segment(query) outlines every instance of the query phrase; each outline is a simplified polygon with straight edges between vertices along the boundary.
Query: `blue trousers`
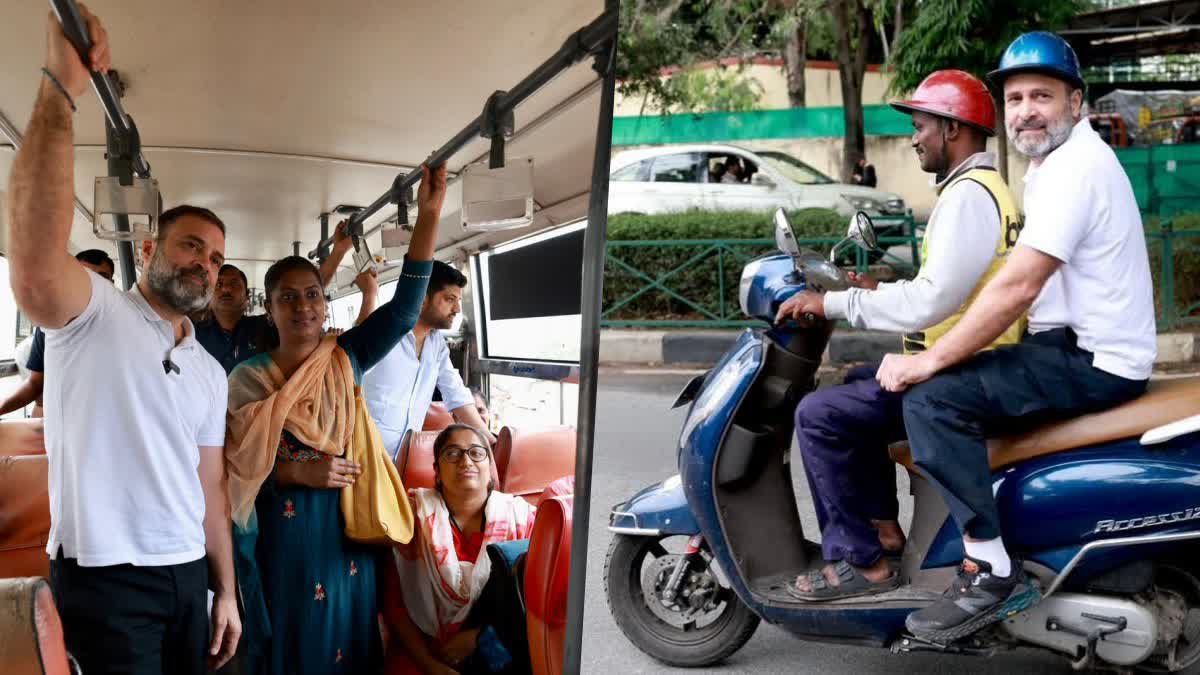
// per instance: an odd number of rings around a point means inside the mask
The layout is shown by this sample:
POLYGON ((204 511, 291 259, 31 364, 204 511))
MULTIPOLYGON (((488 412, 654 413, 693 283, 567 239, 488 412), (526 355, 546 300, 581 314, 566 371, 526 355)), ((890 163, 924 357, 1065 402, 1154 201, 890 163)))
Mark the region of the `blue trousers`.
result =
POLYGON ((844 384, 814 391, 802 399, 795 413, 796 433, 822 537, 823 557, 829 561, 843 560, 862 568, 876 562, 882 554, 882 548, 871 520, 895 520, 898 516, 895 475, 896 469, 887 452, 888 444, 905 438, 902 396, 882 390, 874 378, 878 364, 851 369, 844 384))
POLYGON ((994 500, 986 443, 987 436, 1016 433, 1046 423, 1106 409, 1142 394, 1148 381, 1127 379, 1092 367, 1093 355, 1077 346, 1074 333, 1067 327, 1026 336, 1022 343, 982 352, 964 363, 910 389, 903 397, 903 417, 916 467, 937 487, 962 532, 979 540, 1001 537, 999 514, 994 500))

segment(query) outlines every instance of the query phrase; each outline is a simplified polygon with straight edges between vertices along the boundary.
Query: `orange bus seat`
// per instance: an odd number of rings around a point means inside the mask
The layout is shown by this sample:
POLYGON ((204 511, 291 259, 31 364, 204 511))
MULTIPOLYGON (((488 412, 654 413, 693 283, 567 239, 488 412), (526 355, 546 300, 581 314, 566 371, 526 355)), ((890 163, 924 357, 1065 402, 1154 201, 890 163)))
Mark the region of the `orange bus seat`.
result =
POLYGON ((435 431, 409 431, 404 435, 396 460, 396 465, 405 489, 416 488, 433 488, 435 484, 434 479, 435 475, 433 461, 433 443, 439 432, 435 431))
POLYGON ((17 419, 0 421, 0 456, 44 455, 46 453, 43 432, 43 420, 39 418, 17 419))
POLYGON ((423 431, 440 431, 453 424, 455 420, 452 415, 446 408, 444 403, 440 402, 432 402, 424 419, 423 426, 423 431))
POLYGON ((24 578, 0 579, 0 653, 0 671, 8 675, 68 675, 70 671, 61 622, 48 583, 44 578, 24 578))
POLYGON ((567 619, 567 602, 570 567, 573 496, 558 496, 544 500, 538 509, 526 559, 524 577, 527 631, 533 675, 558 675, 562 673, 564 645, 567 619))
POLYGON ((0 578, 49 576, 49 558, 45 552, 50 526, 47 466, 47 458, 44 454, 25 456, 0 456, 0 578))
POLYGON ((519 431, 507 428, 501 430, 502 442, 498 442, 497 459, 498 468, 502 468, 500 485, 504 492, 521 496, 531 503, 537 504, 541 493, 550 483, 564 476, 573 476, 575 472, 576 430, 568 425, 535 431, 519 431), (503 460, 499 457, 503 454, 507 456, 503 460))

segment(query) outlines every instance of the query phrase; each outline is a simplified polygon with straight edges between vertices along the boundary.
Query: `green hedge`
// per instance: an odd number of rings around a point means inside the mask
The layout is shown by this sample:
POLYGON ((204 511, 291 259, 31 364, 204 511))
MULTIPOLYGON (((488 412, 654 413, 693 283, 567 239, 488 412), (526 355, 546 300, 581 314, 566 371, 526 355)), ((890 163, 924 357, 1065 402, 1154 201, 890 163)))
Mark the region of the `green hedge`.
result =
MULTIPOLYGON (((729 320, 743 320, 738 307, 738 283, 743 265, 749 260, 776 251, 773 244, 739 245, 705 253, 709 246, 691 245, 666 248, 610 245, 605 269, 604 296, 605 311, 646 286, 648 282, 613 261, 618 259, 656 280, 695 256, 703 254, 702 259, 663 282, 671 290, 717 316, 729 320), (724 295, 720 293, 722 275, 724 279, 724 295)), ((734 240, 757 239, 774 240, 774 231, 771 212, 720 212, 690 211, 678 213, 654 215, 617 214, 609 217, 607 229, 609 242, 639 240, 734 240)), ((703 320, 713 318, 657 289, 653 289, 603 317, 608 320, 703 320)), ((808 209, 788 213, 798 238, 836 238, 845 234, 846 218, 831 210, 808 209)), ((817 249, 827 252, 829 247, 825 245, 817 249)))

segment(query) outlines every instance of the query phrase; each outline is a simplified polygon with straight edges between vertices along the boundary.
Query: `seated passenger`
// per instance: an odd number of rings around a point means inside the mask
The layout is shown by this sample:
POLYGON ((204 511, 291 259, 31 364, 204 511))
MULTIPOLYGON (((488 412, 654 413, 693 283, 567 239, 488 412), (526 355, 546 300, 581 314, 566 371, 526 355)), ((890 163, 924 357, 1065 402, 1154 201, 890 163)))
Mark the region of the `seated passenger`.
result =
POLYGON ((721 183, 732 184, 742 183, 743 171, 739 158, 735 156, 730 156, 725 163, 725 170, 721 179, 721 183))
POLYGON ((726 172, 726 165, 722 162, 718 162, 710 168, 709 177, 709 183, 722 183, 726 172))
MULTIPOLYGON (((265 655, 263 671, 269 675, 321 675, 332 672, 377 673, 383 660, 378 628, 376 561, 387 550, 348 540, 341 505, 342 489, 354 484, 363 468, 343 456, 355 432, 356 391, 363 373, 381 359, 414 326, 427 283, 446 186, 445 165, 425 173, 418 194, 418 217, 393 298, 360 325, 336 337, 323 334, 327 308, 318 269, 304 257, 292 256, 273 264, 266 274, 267 312, 277 332, 274 344, 263 344, 259 354, 237 366, 229 379, 228 431, 225 452, 236 537, 239 587, 245 604, 247 653, 265 655)), ((251 665, 247 672, 261 672, 251 665)))
POLYGON ((490 429, 491 421, 491 414, 488 405, 488 401, 480 389, 472 386, 470 390, 473 396, 475 404, 475 409, 480 418, 483 423, 485 429, 490 429))
MULTIPOLYGON (((881 284, 855 278, 862 287, 823 295, 804 291, 785 302, 779 313, 799 318, 806 313, 848 320, 854 327, 904 332, 904 351, 915 352, 928 348, 953 327, 989 280, 1001 269, 1016 238, 1007 228, 1019 227, 1020 217, 1008 188, 995 168, 995 156, 985 151, 987 137, 993 133, 996 113, 985 84, 963 71, 937 71, 924 80, 910 101, 892 103, 893 107, 912 116, 913 143, 923 171, 934 174, 933 186, 939 195, 921 247, 922 268, 915 280, 881 284)), ((874 378, 879 363, 850 370, 843 385, 808 393, 796 410, 796 432, 821 531, 824 558, 830 563, 820 570, 798 578, 790 590, 798 598, 814 601, 884 592, 899 586, 898 559, 906 539, 899 525, 894 465, 888 456, 887 444, 906 438, 901 395, 884 390, 874 378)), ((1019 312, 1005 330, 995 332, 991 346, 1018 342, 1022 330, 1019 312)))
POLYGON ((456 423, 440 433, 434 443, 435 489, 409 489, 417 528, 410 543, 395 548, 395 563, 384 572, 384 618, 391 634, 397 638, 387 654, 385 672, 390 675, 417 673, 489 673, 487 652, 494 653, 497 641, 512 659, 509 667, 495 672, 520 673, 529 671, 527 633, 518 600, 505 601, 514 581, 493 571, 486 549, 490 544, 529 539, 536 509, 518 497, 495 491, 495 468, 488 439, 479 429, 456 423))
POLYGON ((902 404, 915 466, 938 488, 963 536, 965 556, 956 579, 940 601, 909 616, 905 626, 919 638, 939 642, 970 633, 1031 605, 1041 596, 1003 543, 986 442, 987 436, 1107 409, 1145 393, 1156 355, 1156 328, 1152 280, 1141 216, 1128 176, 1112 149, 1099 137, 1082 111, 1085 87, 1074 50, 1066 40, 1048 32, 1020 35, 1007 49, 991 79, 1002 88, 1006 128, 1012 146, 1031 160, 1024 184, 1025 225, 1004 268, 989 281, 960 322, 931 348, 920 354, 886 357, 875 377, 887 391, 906 392, 902 404), (978 355, 978 349, 995 339, 1006 322, 1028 310, 1030 334, 1019 344, 978 355))
MULTIPOLYGON (((0 404, 0 415, 23 409, 32 402, 36 402, 32 417, 42 417, 42 396, 44 385, 44 369, 45 335, 41 328, 35 328, 32 334, 29 355, 25 366, 31 373, 12 394, 0 404)), ((87 249, 75 255, 76 260, 83 266, 111 282, 115 273, 114 263, 106 252, 98 249, 87 249)))

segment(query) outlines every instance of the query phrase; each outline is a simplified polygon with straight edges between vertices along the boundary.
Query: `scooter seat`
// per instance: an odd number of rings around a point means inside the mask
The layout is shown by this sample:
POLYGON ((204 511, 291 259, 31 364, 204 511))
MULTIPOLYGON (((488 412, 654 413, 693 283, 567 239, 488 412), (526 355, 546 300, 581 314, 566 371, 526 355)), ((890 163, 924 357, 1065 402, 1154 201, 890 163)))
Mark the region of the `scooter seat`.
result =
MULTIPOLYGON (((991 468, 995 470, 1034 458, 1059 452, 1138 436, 1151 429, 1200 413, 1200 376, 1150 382, 1146 394, 1138 398, 1107 410, 1044 425, 1022 433, 988 440, 989 461, 991 468)), ((909 469, 914 470, 910 447, 907 442, 890 445, 889 452, 893 460, 909 469)))

